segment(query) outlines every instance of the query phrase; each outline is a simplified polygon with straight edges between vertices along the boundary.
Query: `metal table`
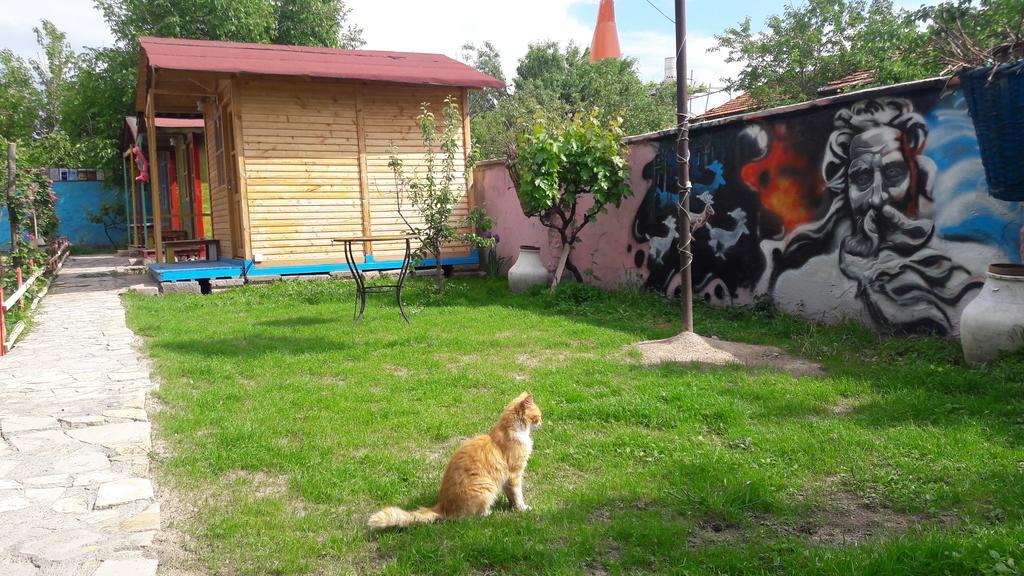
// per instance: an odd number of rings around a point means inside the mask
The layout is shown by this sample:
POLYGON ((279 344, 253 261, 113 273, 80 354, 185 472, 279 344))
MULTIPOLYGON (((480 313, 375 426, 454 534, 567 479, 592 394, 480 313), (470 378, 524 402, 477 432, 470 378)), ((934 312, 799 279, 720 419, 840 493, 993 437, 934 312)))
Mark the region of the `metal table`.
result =
POLYGON ((401 314, 407 323, 410 322, 403 305, 402 298, 402 289, 406 278, 411 268, 411 240, 416 236, 406 235, 388 235, 384 236, 361 236, 333 239, 335 243, 340 242, 344 244, 344 250, 347 266, 356 283, 356 307, 354 313, 354 325, 358 325, 362 318, 365 310, 367 294, 375 294, 386 293, 394 289, 396 296, 396 300, 401 314), (396 284, 367 286, 365 275, 356 265, 352 244, 358 241, 366 246, 370 243, 379 241, 404 241, 405 246, 403 259, 399 268, 393 267, 374 267, 378 270, 400 270, 396 284))

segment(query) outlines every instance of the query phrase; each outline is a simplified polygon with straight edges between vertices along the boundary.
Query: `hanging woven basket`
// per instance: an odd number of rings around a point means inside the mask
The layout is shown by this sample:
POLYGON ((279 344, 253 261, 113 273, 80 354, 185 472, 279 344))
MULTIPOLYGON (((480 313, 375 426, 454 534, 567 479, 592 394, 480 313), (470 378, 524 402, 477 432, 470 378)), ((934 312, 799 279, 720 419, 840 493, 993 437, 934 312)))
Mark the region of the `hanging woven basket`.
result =
POLYGON ((974 69, 961 73, 960 77, 970 113, 973 120, 990 193, 995 198, 1007 201, 1024 201, 1024 162, 1021 157, 1024 150, 1024 59, 1015 63, 999 65, 994 71, 991 67, 974 69))

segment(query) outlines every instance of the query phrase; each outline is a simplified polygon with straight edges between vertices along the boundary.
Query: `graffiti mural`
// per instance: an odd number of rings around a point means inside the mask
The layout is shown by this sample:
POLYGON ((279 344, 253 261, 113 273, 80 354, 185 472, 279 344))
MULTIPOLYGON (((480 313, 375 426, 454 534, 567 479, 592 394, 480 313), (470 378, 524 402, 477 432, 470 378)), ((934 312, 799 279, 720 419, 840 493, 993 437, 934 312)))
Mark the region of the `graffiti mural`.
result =
MULTIPOLYGON (((703 129, 699 126, 692 132, 691 172, 694 188, 691 211, 706 216, 694 231, 693 282, 698 293, 710 303, 746 303, 759 293, 769 293, 780 307, 820 319, 857 318, 889 331, 955 333, 960 311, 980 288, 986 266, 994 261, 1019 261, 1021 230, 1024 220, 1020 204, 999 201, 988 195, 973 127, 960 90, 933 90, 907 94, 876 96, 849 103, 770 117, 754 123, 728 123, 703 129)), ((642 172, 648 187, 633 220, 634 266, 646 272, 646 286, 669 294, 678 271, 677 198, 672 192, 676 160, 673 140, 665 139, 642 172)))

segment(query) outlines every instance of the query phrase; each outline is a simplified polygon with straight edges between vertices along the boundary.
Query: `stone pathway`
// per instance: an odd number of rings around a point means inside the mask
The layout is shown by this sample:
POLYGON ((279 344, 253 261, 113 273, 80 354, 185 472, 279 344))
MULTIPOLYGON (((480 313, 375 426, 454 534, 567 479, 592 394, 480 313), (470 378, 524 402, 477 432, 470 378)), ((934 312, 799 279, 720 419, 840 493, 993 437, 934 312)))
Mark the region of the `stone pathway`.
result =
POLYGON ((142 282, 143 276, 115 274, 115 268, 127 265, 127 259, 108 256, 71 257, 34 314, 34 324, 8 355, 0 358, 0 574, 6 576, 36 575, 149 576, 157 572, 156 554, 149 549, 160 526, 160 511, 149 476, 150 424, 144 411, 147 394, 154 386, 143 358, 134 350, 135 336, 125 325, 125 315, 118 295, 130 285, 142 282))

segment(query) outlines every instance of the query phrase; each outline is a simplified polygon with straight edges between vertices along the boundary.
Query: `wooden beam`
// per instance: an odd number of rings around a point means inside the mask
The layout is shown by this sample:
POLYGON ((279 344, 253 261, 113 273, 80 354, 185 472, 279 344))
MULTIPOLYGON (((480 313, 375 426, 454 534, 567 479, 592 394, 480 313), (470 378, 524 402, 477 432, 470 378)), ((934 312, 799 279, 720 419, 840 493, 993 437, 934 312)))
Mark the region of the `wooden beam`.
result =
POLYGON ((212 94, 216 94, 215 80, 213 86, 208 86, 199 81, 196 77, 190 76, 187 81, 198 86, 203 89, 203 90, 212 94))
POLYGON ((199 98, 208 97, 215 94, 211 92, 195 91, 181 90, 170 88, 165 89, 154 89, 153 92, 158 95, 175 96, 194 98, 199 98))
POLYGON ((230 86, 230 108, 232 116, 232 132, 233 144, 232 149, 236 157, 235 167, 236 171, 236 177, 235 181, 238 188, 238 200, 239 220, 241 228, 239 239, 242 243, 242 252, 246 260, 253 260, 252 244, 250 236, 250 226, 247 184, 247 174, 245 162, 244 145, 242 134, 242 124, 241 101, 238 80, 233 79, 230 86))
MULTIPOLYGON (((359 185, 362 215, 362 226, 363 236, 371 236, 372 230, 366 150, 366 140, 363 95, 363 87, 359 86, 356 93, 356 124, 358 153, 359 185)), ((364 260, 366 255, 372 255, 373 251, 372 242, 363 242, 364 260)))
MULTIPOLYGON (((164 263, 162 235, 162 227, 159 196, 160 182, 155 120, 155 112, 154 95, 151 89, 147 94, 146 116, 147 134, 147 143, 149 151, 149 175, 153 220, 155 256, 158 263, 164 263)), ((150 73, 155 77, 156 71, 150 73)))
POLYGON ((463 147, 466 193, 469 210, 472 210, 476 204, 472 188, 473 180, 473 171, 470 165, 470 158, 472 153, 471 146, 470 123, 469 96, 469 89, 463 87, 461 97, 461 104, 463 128, 463 147))

